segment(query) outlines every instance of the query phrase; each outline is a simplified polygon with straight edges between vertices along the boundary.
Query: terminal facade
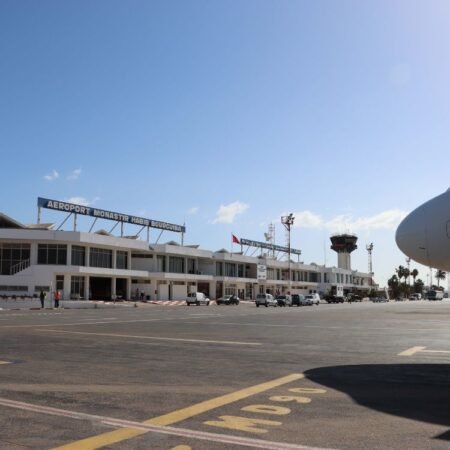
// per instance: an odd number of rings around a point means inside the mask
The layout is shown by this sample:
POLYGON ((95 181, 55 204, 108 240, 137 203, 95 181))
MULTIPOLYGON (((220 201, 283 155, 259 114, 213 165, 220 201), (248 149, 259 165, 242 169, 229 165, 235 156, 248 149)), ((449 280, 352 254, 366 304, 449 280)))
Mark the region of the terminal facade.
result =
POLYGON ((217 251, 205 250, 196 245, 186 245, 173 241, 162 244, 152 244, 136 237, 115 236, 103 230, 92 232, 55 230, 53 224, 41 224, 25 225, 0 212, 0 296, 33 296, 43 290, 49 292, 60 290, 64 300, 75 299, 103 300, 120 299, 174 300, 184 300, 188 292, 203 292, 212 300, 228 294, 236 294, 242 299, 252 300, 260 293, 295 293, 308 294, 317 292, 323 295, 335 293, 338 288, 365 296, 371 288, 373 274, 359 272, 346 267, 331 267, 287 261, 287 254, 281 261, 261 249, 259 256, 247 256, 242 252, 232 253, 224 249, 217 251))

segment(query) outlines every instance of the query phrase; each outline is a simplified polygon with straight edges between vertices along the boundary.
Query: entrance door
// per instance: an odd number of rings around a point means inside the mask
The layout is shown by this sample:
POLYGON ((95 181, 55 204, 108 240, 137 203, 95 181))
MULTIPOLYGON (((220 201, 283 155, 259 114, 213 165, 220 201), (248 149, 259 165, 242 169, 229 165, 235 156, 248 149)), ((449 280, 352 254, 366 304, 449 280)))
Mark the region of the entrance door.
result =
POLYGON ((197 287, 198 292, 202 292, 203 293, 208 297, 210 297, 209 287, 210 289, 210 287, 208 282, 198 282, 197 287))
POLYGON ((94 300, 111 300, 111 282, 112 284, 111 278, 103 277, 90 277, 90 288, 91 294, 90 298, 94 300))
POLYGON ((119 299, 126 299, 127 297, 127 279, 121 278, 117 278, 116 281, 116 298, 119 299))

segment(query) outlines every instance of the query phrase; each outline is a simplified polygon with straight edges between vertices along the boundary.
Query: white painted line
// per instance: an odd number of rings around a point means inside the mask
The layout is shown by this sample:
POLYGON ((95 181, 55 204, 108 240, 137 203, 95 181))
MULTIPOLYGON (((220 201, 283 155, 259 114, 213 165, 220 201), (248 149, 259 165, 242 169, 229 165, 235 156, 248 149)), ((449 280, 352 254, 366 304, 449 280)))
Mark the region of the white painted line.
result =
POLYGON ((190 314, 191 317, 223 317, 222 315, 218 314, 190 314))
POLYGON ((208 340, 194 339, 176 338, 166 337, 152 336, 130 335, 119 334, 105 333, 81 332, 69 331, 53 329, 40 329, 39 331, 81 335, 103 336, 108 337, 133 338, 134 339, 145 339, 167 341, 185 342, 202 343, 208 343, 230 345, 239 345, 258 346, 263 345, 260 343, 249 342, 229 341, 208 340))
MULTIPOLYGON (((360 330, 364 331, 368 330, 377 331, 392 331, 392 327, 362 327, 340 326, 306 325, 302 323, 293 325, 283 324, 255 323, 241 322, 209 322, 209 324, 220 325, 245 326, 270 327, 293 328, 307 328, 322 329, 326 330, 330 329, 345 330, 360 330)), ((436 328, 402 328, 402 331, 436 331, 436 328)), ((189 323, 187 320, 185 323, 189 323)), ((195 322, 189 322, 192 323, 197 323, 195 322)))
POLYGON ((7 407, 57 416, 72 418, 78 420, 86 420, 98 422, 118 427, 129 428, 170 435, 222 443, 231 444, 263 449, 276 450, 328 450, 313 447, 277 442, 273 442, 243 437, 191 430, 182 428, 154 425, 132 421, 113 418, 50 407, 37 405, 11 400, 4 398, 0 398, 0 405, 7 407))
POLYGON ((424 353, 439 353, 450 354, 450 351, 442 350, 423 350, 424 353))
POLYGON ((398 356, 411 356, 426 349, 426 347, 417 346, 408 349, 398 354, 398 356))

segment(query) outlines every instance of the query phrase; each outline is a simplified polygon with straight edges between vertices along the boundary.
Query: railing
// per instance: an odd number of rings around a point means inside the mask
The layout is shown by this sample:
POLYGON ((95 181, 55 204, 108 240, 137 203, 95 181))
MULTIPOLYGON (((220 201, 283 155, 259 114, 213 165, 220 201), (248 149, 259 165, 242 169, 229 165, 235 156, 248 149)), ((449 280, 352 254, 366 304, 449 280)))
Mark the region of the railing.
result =
POLYGON ((14 275, 23 270, 24 270, 30 266, 30 259, 27 259, 22 261, 10 267, 10 275, 14 275))

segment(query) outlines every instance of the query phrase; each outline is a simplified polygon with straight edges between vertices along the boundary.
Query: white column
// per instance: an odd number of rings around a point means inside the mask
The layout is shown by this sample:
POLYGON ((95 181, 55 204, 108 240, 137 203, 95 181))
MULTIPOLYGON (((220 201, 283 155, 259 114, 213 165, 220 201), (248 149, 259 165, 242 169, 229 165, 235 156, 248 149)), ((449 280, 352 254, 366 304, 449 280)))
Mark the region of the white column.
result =
POLYGON ((209 298, 212 299, 216 299, 216 281, 214 281, 209 283, 209 298))
POLYGON ((71 276, 66 274, 64 276, 64 287, 62 300, 68 300, 70 299, 71 285, 71 276))
POLYGON ((115 300, 116 298, 116 277, 112 277, 111 282, 111 292, 112 300, 115 300))
POLYGON ((85 287, 84 298, 85 300, 89 300, 90 299, 89 297, 90 287, 89 276, 86 276, 85 279, 85 287))
POLYGON ((32 243, 30 247, 30 265, 35 265, 37 264, 38 256, 38 244, 36 243, 32 243))
POLYGON ((126 299, 129 300, 131 299, 131 278, 127 278, 127 282, 126 295, 126 299))
POLYGON ((66 263, 68 266, 72 265, 72 257, 71 259, 72 251, 72 245, 69 244, 67 247, 67 259, 66 263))

